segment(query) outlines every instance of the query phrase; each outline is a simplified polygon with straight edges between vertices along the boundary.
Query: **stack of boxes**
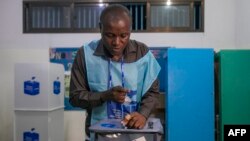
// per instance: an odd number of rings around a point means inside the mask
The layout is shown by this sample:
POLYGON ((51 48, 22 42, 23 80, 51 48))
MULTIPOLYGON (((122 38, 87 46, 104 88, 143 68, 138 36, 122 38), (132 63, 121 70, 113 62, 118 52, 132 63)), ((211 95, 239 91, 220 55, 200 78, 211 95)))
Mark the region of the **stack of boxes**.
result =
POLYGON ((49 63, 17 63, 15 66, 15 107, 14 140, 17 141, 63 141, 64 139, 64 88, 64 69, 63 65, 59 64, 49 63))

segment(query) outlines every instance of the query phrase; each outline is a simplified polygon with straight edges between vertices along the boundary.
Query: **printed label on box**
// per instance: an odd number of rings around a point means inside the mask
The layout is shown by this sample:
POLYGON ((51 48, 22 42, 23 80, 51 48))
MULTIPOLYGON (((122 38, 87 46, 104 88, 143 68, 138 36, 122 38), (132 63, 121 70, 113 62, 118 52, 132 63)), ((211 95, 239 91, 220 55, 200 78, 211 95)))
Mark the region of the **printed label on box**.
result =
POLYGON ((32 79, 24 82, 24 93, 28 95, 38 95, 40 91, 40 83, 36 81, 35 82, 35 78, 33 75, 32 79))
POLYGON ((108 118, 111 119, 123 119, 126 115, 131 113, 135 111, 137 111, 138 107, 138 102, 136 100, 136 95, 137 91, 135 90, 130 90, 130 92, 126 95, 125 102, 122 104, 116 102, 110 101, 107 102, 107 106, 108 118))
POLYGON ((59 95, 60 93, 60 84, 59 77, 56 78, 58 79, 54 81, 53 86, 53 90, 54 94, 59 95))
POLYGON ((39 134, 35 132, 34 133, 35 128, 32 128, 31 131, 27 131, 23 133, 23 141, 39 141, 39 134))

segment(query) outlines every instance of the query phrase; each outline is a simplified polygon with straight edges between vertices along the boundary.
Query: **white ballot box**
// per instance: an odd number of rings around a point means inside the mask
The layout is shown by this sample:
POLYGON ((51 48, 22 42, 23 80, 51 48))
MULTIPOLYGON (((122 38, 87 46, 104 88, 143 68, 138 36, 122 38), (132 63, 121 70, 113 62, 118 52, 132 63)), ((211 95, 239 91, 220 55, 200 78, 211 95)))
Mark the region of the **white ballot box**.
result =
POLYGON ((17 110, 15 111, 14 126, 14 132, 15 134, 14 141, 63 141, 64 139, 64 108, 60 108, 55 110, 49 111, 25 111, 17 110))
POLYGON ((15 110, 50 110, 64 107, 64 66, 60 64, 50 63, 16 63, 15 66, 15 110))
POLYGON ((14 112, 14 141, 64 141, 64 66, 60 64, 50 63, 16 63, 15 66, 15 93, 14 97, 15 101, 14 112))
POLYGON ((163 133, 163 128, 159 118, 149 118, 144 128, 142 129, 127 129, 122 126, 121 121, 120 119, 105 119, 93 125, 89 128, 91 133, 94 134, 95 141, 111 141, 109 140, 116 141, 160 141, 163 133))

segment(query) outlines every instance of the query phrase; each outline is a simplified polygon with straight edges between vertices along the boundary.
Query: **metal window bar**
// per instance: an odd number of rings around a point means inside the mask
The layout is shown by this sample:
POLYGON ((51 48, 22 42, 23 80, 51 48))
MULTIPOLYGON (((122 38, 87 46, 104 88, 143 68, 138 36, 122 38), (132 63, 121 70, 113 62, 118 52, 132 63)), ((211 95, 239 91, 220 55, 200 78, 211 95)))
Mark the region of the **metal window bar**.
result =
POLYGON ((31 28, 37 29, 52 28, 69 28, 70 26, 70 8, 66 7, 56 7, 46 6, 43 6, 39 7, 31 7, 31 20, 32 20, 31 24, 31 28))
POLYGON ((133 23, 132 28, 133 31, 144 30, 145 30, 146 24, 145 20, 146 14, 147 13, 143 11, 146 11, 146 4, 144 3, 137 3, 135 4, 124 4, 124 6, 126 6, 129 10, 132 16, 133 23))
POLYGON ((193 21, 194 25, 193 25, 195 30, 197 30, 201 29, 202 24, 201 15, 201 3, 199 2, 195 2, 194 5, 194 23, 193 21))
POLYGON ((135 6, 135 29, 133 30, 138 30, 138 6, 135 6))
POLYGON ((157 6, 151 6, 151 26, 154 27, 188 27, 189 25, 189 6, 164 6, 161 5, 157 6))
POLYGON ((141 17, 140 15, 141 19, 141 20, 140 24, 141 22, 140 26, 141 28, 139 29, 143 30, 144 29, 143 26, 144 28, 143 16, 144 18, 146 14, 142 11, 145 11, 143 9, 143 5, 140 6, 141 12, 141 17))
POLYGON ((104 8, 97 5, 96 6, 90 5, 91 6, 85 5, 87 6, 82 6, 78 5, 80 6, 76 6, 75 10, 75 14, 76 20, 75 28, 86 29, 94 29, 99 27, 99 17, 101 13, 101 12, 104 8))

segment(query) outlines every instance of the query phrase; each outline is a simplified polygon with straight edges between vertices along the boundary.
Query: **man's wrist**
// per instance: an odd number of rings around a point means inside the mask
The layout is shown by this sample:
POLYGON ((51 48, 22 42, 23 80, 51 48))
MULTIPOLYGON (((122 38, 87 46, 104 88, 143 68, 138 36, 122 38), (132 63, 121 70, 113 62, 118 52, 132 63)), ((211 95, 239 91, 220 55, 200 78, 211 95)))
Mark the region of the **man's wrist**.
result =
POLYGON ((111 96, 109 95, 111 94, 109 90, 102 92, 100 97, 102 102, 106 102, 108 99, 109 101, 111 96))
POLYGON ((147 120, 150 115, 150 111, 141 109, 140 111, 139 109, 139 113, 145 117, 147 120))

